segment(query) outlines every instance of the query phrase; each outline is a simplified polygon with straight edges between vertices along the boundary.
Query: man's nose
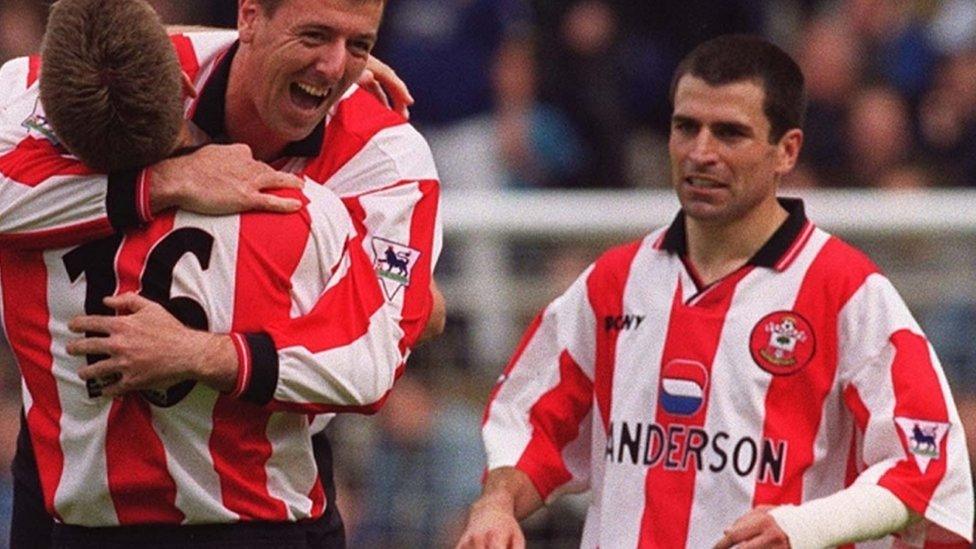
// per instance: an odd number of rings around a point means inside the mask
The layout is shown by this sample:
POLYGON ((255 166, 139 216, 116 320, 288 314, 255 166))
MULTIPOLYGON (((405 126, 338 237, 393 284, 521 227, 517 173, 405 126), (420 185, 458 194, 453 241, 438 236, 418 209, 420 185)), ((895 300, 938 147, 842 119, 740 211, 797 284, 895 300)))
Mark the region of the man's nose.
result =
POLYGON ((695 137, 692 147, 689 153, 689 158, 697 163, 709 163, 717 158, 715 137, 706 129, 702 129, 695 137))
POLYGON ((348 52, 345 40, 341 39, 335 39, 324 44, 318 49, 315 70, 332 82, 338 81, 344 73, 348 57, 348 52))

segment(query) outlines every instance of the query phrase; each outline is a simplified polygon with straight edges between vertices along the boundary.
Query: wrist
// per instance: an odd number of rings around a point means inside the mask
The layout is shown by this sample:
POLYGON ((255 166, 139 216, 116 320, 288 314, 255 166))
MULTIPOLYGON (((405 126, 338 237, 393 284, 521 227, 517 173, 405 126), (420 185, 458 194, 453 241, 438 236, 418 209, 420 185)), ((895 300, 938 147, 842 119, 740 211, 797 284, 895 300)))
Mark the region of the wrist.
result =
POLYGON ((193 362, 195 366, 194 378, 216 390, 225 393, 233 391, 238 379, 238 354, 231 336, 201 332, 196 332, 200 342, 192 347, 200 350, 193 362))
POLYGON ((154 214, 170 208, 177 207, 180 203, 183 191, 183 179, 177 176, 179 159, 166 159, 146 169, 150 171, 151 179, 148 190, 149 200, 149 209, 154 214))

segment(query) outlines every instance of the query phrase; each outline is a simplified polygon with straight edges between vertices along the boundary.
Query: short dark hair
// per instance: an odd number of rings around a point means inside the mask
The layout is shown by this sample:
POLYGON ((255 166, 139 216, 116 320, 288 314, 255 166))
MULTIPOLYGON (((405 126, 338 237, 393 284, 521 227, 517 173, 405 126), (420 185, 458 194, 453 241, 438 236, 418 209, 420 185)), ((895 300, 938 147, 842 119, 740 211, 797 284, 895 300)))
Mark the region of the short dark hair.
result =
POLYGON ((92 168, 106 172, 144 167, 165 158, 176 148, 183 122, 181 66, 171 42, 156 12, 143 0, 60 0, 52 6, 48 24, 42 46, 42 66, 40 78, 40 95, 46 116, 59 140, 71 152, 92 168))
POLYGON ((681 61, 674 74, 671 84, 669 97, 673 105, 677 86, 682 77, 689 74, 703 80, 713 87, 748 80, 758 80, 764 91, 763 111, 770 123, 769 142, 776 142, 790 129, 802 127, 805 115, 807 100, 803 74, 796 62, 780 48, 758 36, 733 34, 720 36, 700 44, 681 61))

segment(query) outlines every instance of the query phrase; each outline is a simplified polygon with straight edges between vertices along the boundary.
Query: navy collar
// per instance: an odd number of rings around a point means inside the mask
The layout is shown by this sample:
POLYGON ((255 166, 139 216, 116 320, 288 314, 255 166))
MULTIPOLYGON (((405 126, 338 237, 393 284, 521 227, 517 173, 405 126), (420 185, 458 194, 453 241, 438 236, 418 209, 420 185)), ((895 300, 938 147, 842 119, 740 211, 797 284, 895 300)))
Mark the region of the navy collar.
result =
MULTIPOLYGON (((750 259, 747 263, 749 265, 774 268, 787 253, 802 233, 807 221, 802 200, 787 198, 779 198, 778 202, 788 213, 788 217, 770 238, 750 259)), ((686 222, 683 212, 679 212, 674 220, 667 230, 661 245, 661 250, 683 257, 687 256, 687 245, 686 222)))
MULTIPOLYGON (((240 42, 236 40, 219 61, 208 80, 198 100, 192 121, 215 142, 230 142, 225 126, 226 114, 226 98, 232 62, 240 46, 240 42)), ((310 135, 299 141, 290 142, 282 153, 281 157, 317 157, 321 153, 325 132, 325 121, 323 120, 315 128, 310 135)))

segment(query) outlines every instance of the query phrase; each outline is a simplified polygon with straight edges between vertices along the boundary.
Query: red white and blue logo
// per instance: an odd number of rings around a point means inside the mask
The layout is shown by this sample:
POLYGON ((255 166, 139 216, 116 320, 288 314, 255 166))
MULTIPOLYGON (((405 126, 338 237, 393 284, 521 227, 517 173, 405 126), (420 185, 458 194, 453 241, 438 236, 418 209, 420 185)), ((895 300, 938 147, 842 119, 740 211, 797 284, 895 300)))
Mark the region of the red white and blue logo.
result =
POLYGON ((693 416, 702 409, 708 385, 708 373, 704 365, 699 362, 685 359, 670 360, 662 369, 661 378, 660 403, 665 411, 673 415, 686 416, 693 416))

